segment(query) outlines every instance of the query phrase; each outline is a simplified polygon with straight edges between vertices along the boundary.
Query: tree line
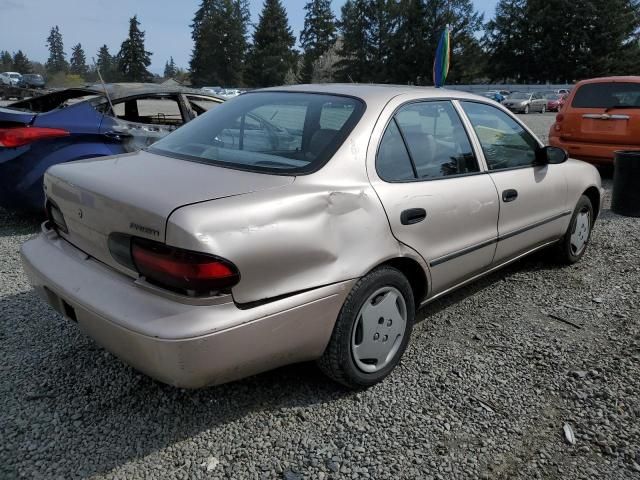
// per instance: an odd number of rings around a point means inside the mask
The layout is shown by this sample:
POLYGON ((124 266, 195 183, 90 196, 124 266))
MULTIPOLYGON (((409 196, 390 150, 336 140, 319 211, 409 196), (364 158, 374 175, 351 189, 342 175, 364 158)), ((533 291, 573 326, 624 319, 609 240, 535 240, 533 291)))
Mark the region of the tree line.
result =
MULTIPOLYGON (((305 3, 305 19, 298 43, 281 0, 265 0, 256 25, 251 24, 248 0, 201 0, 191 25, 193 47, 188 72, 179 69, 171 57, 165 64, 164 77, 188 78, 195 85, 245 86, 258 87, 297 83, 342 81, 431 85, 431 73, 438 39, 445 26, 449 26, 451 38, 451 65, 448 83, 496 82, 520 83, 569 82, 594 76, 637 73, 640 59, 640 0, 499 0, 494 18, 488 21, 474 8, 472 0, 346 0, 337 18, 331 7, 331 0, 310 0, 305 3)), ((144 36, 135 15, 130 21, 129 35, 114 56, 105 44, 97 52, 96 63, 105 81, 148 81, 153 77, 148 70, 152 53, 145 49, 144 36)), ((48 73, 64 72, 85 77, 95 74, 80 44, 74 45, 67 63, 60 29, 54 26, 47 40, 50 54, 45 67, 48 73)), ((14 53, 0 52, 0 69, 26 71, 30 63, 22 51, 14 53)))

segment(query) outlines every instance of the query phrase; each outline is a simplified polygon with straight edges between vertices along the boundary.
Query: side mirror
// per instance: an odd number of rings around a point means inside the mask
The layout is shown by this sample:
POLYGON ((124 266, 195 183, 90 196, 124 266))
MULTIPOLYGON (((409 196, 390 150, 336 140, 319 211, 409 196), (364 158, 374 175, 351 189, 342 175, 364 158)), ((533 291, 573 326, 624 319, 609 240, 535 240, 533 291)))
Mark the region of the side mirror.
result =
POLYGON ((568 153, 563 149, 558 147, 550 146, 546 146, 537 150, 536 155, 536 163, 540 165, 556 164, 560 164, 564 162, 568 159, 568 153))

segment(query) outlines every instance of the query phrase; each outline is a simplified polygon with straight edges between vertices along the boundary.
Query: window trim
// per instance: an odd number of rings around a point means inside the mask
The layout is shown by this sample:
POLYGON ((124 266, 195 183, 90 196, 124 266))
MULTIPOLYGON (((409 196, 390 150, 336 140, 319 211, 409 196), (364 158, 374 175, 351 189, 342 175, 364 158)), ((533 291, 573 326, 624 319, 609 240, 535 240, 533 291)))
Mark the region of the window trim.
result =
POLYGON ((457 98, 447 97, 437 98, 411 99, 397 106, 390 115, 388 120, 386 121, 376 148, 374 160, 374 166, 377 177, 383 182, 387 183, 396 184, 436 181, 478 175, 487 173, 483 168, 484 155, 481 160, 478 156, 478 152, 467 126, 465 122, 466 116, 463 118, 460 111, 456 106, 456 102, 457 98), (418 178, 417 171, 412 155, 402 131, 395 117, 399 111, 407 105, 421 103, 429 103, 431 102, 446 102, 450 103, 458 117, 464 129, 479 169, 477 172, 473 172, 450 175, 433 178, 418 178), (378 168, 378 157, 381 145, 385 134, 389 126, 392 121, 396 123, 396 127, 398 128, 410 161, 412 169, 416 178, 412 179, 386 180, 380 174, 378 168))
POLYGON ((505 171, 509 171, 539 167, 546 167, 546 165, 533 164, 520 166, 497 169, 493 170, 490 168, 485 156, 482 144, 469 117, 464 109, 464 103, 473 103, 491 107, 504 113, 508 116, 535 140, 538 145, 538 149, 544 148, 544 145, 536 135, 525 125, 510 111, 503 107, 494 105, 474 99, 463 99, 456 99, 462 112, 472 128, 472 134, 476 142, 479 149, 479 153, 482 157, 483 162, 487 173, 491 174, 505 171))

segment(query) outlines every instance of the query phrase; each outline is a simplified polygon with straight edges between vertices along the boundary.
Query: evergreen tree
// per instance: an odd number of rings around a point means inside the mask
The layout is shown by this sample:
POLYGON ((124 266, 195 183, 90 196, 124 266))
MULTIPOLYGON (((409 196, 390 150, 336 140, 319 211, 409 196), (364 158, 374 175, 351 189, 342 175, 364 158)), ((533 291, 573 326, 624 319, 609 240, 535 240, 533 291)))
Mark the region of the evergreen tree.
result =
POLYGON ((331 8, 331 0, 311 0, 305 6, 306 13, 304 27, 300 34, 300 42, 304 52, 303 57, 303 63, 300 76, 303 83, 308 83, 312 81, 314 63, 330 49, 334 44, 336 40, 336 20, 331 8))
POLYGON ((370 73, 372 69, 368 55, 368 32, 370 28, 370 19, 368 15, 368 0, 347 0, 341 10, 341 19, 339 23, 339 27, 343 40, 342 48, 338 51, 340 58, 337 65, 338 70, 337 77, 345 81, 360 82, 366 82, 370 80, 370 73))
POLYGON ((116 71, 116 60, 110 53, 108 48, 106 44, 101 46, 97 54, 96 65, 99 70, 100 74, 102 78, 105 82, 110 82, 116 80, 115 69, 116 71))
POLYGON ((0 51, 0 70, 4 72, 5 71, 12 71, 13 69, 13 60, 12 56, 9 51, 0 51))
POLYGON ((88 72, 88 68, 86 62, 86 56, 84 51, 80 43, 72 47, 72 52, 70 60, 70 72, 81 77, 85 77, 88 72))
POLYGON ((24 53, 20 49, 14 54, 12 67, 14 71, 22 74, 31 73, 32 69, 31 70, 31 65, 28 59, 24 53))
POLYGON ((191 81, 197 85, 239 86, 243 84, 243 75, 245 68, 245 57, 247 50, 247 33, 250 16, 248 0, 202 0, 201 4, 194 17, 192 28, 192 37, 194 41, 194 47, 190 63, 191 81))
POLYGON ((402 0, 399 6, 398 27, 392 41, 391 76, 394 83, 402 83, 419 84, 424 83, 426 73, 429 69, 427 50, 431 47, 428 43, 429 39, 426 23, 427 12, 425 2, 421 0, 402 0))
POLYGON ((139 29, 140 24, 136 15, 130 19, 129 36, 122 44, 118 56, 118 69, 124 81, 141 82, 149 81, 152 77, 147 68, 151 63, 150 57, 152 53, 145 50, 144 39, 145 33, 139 29))
POLYGON ((295 65, 296 54, 294 50, 295 38, 289 25, 286 12, 280 0, 265 0, 264 6, 259 18, 259 22, 253 35, 253 43, 248 60, 248 75, 253 86, 270 86, 283 84, 288 73, 295 65))
POLYGON ((69 67, 65 58, 66 54, 64 51, 63 39, 58 26, 56 26, 51 28, 50 34, 47 40, 47 44, 49 51, 49 57, 46 63, 46 67, 50 74, 54 74, 60 72, 66 72, 69 67))
POLYGON ((173 78, 176 76, 177 70, 173 57, 171 56, 169 61, 165 62, 164 75, 163 73, 164 78, 173 78))

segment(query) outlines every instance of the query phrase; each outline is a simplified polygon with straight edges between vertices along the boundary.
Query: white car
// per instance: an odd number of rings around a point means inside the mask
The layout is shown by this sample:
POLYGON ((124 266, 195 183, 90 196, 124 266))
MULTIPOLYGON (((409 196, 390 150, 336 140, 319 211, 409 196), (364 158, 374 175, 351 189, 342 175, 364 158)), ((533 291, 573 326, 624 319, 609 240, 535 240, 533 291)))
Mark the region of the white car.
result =
POLYGON ((0 78, 2 82, 3 85, 17 86, 22 78, 21 74, 17 72, 2 72, 4 73, 0 73, 0 78))

